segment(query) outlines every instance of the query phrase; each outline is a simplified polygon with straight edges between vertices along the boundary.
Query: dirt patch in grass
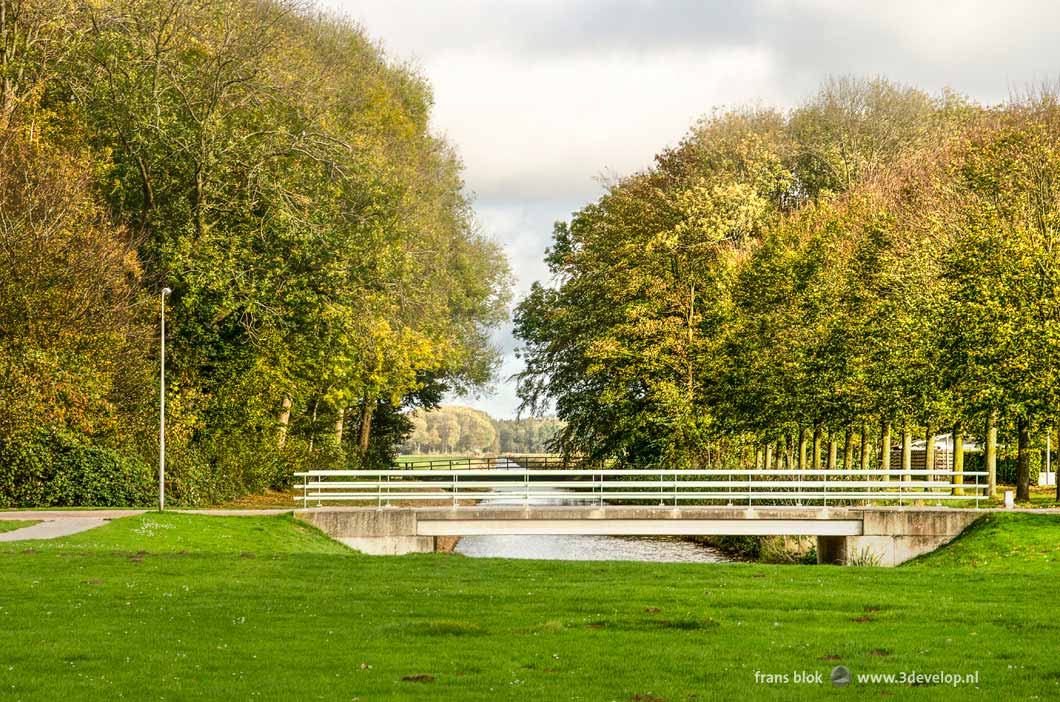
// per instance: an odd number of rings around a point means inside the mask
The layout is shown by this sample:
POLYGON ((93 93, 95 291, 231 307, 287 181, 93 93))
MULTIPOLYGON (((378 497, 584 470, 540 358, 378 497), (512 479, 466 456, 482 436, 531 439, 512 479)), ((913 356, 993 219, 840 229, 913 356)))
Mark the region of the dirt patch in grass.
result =
POLYGON ((487 633, 484 629, 474 623, 452 620, 441 620, 439 621, 417 622, 403 622, 382 627, 389 634, 405 634, 413 636, 457 636, 482 635, 487 633))

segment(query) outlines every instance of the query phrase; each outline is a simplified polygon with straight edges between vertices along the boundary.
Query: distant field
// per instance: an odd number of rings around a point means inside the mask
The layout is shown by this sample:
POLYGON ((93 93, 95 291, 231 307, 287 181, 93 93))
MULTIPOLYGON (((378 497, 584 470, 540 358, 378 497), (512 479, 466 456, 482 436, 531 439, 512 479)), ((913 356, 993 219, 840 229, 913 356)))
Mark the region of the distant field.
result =
POLYGON ((468 458, 479 459, 486 459, 500 456, 504 456, 512 458, 525 457, 549 457, 558 456, 558 454, 542 453, 525 453, 521 454, 475 454, 471 455, 467 454, 405 454, 399 455, 397 460, 402 461, 454 460, 459 459, 463 460, 468 458))
POLYGON ((371 558, 350 551, 289 517, 226 517, 148 513, 59 540, 0 544, 0 698, 15 700, 461 700, 637 700, 642 701, 842 699, 1057 699, 1060 695, 1059 622, 1047 613, 1060 573, 1060 517, 1041 514, 1005 514, 988 517, 949 548, 900 568, 533 561, 474 559, 438 554, 371 558), (833 689, 827 675, 840 662, 854 673, 980 673, 977 685, 858 681, 845 689, 833 689), (822 673, 824 683, 795 685, 755 682, 758 674, 822 673))

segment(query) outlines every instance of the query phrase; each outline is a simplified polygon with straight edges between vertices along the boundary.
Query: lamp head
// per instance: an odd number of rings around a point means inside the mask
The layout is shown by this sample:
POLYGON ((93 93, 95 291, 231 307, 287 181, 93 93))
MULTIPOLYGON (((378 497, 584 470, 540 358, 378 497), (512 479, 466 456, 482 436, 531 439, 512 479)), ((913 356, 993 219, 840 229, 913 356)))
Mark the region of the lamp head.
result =
POLYGON ((166 287, 164 288, 163 288, 161 292, 163 296, 171 293, 172 291, 170 288, 166 287))

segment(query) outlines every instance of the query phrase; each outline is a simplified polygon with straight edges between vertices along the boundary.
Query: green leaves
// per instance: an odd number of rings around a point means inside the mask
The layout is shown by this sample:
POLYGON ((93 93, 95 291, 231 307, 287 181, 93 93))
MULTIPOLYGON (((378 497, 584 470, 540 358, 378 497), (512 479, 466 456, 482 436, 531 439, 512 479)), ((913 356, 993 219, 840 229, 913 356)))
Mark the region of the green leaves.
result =
POLYGON ((1060 147, 1060 110, 1049 96, 997 111, 985 111, 946 94, 940 101, 884 81, 839 79, 787 117, 766 111, 736 111, 701 121, 679 147, 659 154, 655 169, 622 180, 556 230, 549 263, 560 283, 553 289, 536 286, 519 307, 516 320, 528 368, 520 377, 520 393, 529 408, 554 407, 567 424, 561 438, 565 450, 675 465, 713 461, 720 445, 736 451, 748 442, 773 441, 808 429, 836 433, 888 421, 937 426, 958 420, 978 424, 989 409, 1004 408, 1015 415, 1043 422, 1060 402, 1060 299, 1060 147))
MULTIPOLYGON (((0 399, 13 399, 0 414, 0 434, 43 421, 99 436, 150 458, 154 447, 140 423, 154 425, 153 335, 158 288, 173 288, 168 314, 171 444, 176 463, 172 476, 190 501, 207 499, 212 478, 221 497, 285 481, 275 464, 320 453, 326 437, 337 437, 336 417, 357 417, 360 431, 345 431, 345 441, 364 457, 372 437, 371 417, 379 406, 384 458, 406 428, 399 417, 404 407, 433 402, 445 387, 475 388, 490 380, 498 360, 488 341, 490 327, 506 316, 510 275, 501 249, 477 231, 452 147, 429 133, 430 89, 418 74, 387 59, 362 29, 285 2, 107 0, 52 13, 54 22, 42 22, 38 11, 19 16, 16 38, 38 33, 37 54, 19 53, 18 62, 36 61, 29 76, 40 104, 18 97, 20 125, 10 126, 9 91, 1 95, 0 146, 6 168, 0 175, 0 221, 13 224, 0 238, 14 253, 16 275, 0 284, 0 399), (27 310, 40 318, 37 330, 27 329, 27 310), (22 159, 12 150, 33 148, 42 153, 22 159), (24 133, 33 137, 15 149, 11 139, 24 133), (8 218, 23 209, 34 217, 8 218)), ((343 454, 329 446, 327 461, 343 454)))

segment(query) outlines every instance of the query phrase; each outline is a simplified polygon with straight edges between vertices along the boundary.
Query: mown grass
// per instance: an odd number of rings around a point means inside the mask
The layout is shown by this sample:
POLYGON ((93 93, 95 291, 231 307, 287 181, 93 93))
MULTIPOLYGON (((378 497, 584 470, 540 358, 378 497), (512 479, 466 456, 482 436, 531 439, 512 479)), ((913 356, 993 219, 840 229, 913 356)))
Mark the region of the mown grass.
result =
POLYGON ((952 548, 897 569, 796 566, 519 561, 438 555, 367 557, 349 551, 288 517, 224 517, 150 513, 61 540, 0 544, 0 700, 609 700, 876 699, 893 693, 897 699, 1054 699, 1060 696, 1060 660, 1055 655, 1060 626, 1048 612, 1059 573, 1060 518, 1050 515, 998 515, 961 538, 952 548), (842 690, 828 684, 828 671, 839 662, 858 672, 980 672, 979 689, 858 683, 842 690), (823 671, 824 686, 756 685, 756 672, 823 671))
POLYGON ((0 520, 0 533, 11 531, 26 527, 31 526, 40 522, 40 520, 8 520, 0 520))

